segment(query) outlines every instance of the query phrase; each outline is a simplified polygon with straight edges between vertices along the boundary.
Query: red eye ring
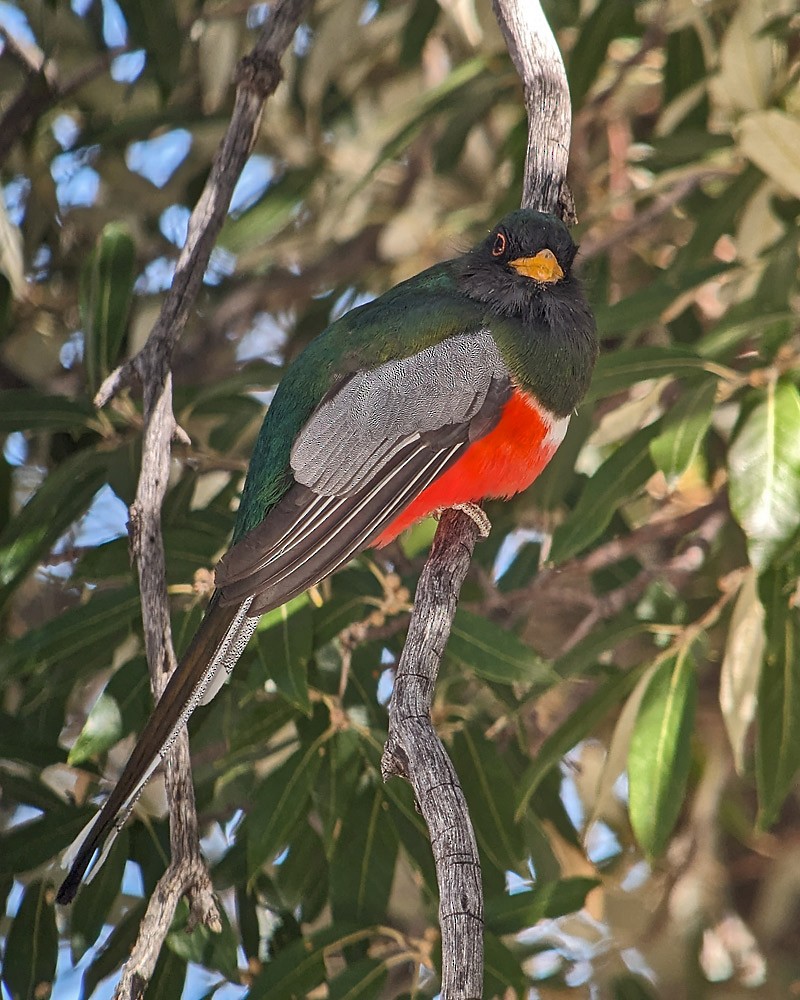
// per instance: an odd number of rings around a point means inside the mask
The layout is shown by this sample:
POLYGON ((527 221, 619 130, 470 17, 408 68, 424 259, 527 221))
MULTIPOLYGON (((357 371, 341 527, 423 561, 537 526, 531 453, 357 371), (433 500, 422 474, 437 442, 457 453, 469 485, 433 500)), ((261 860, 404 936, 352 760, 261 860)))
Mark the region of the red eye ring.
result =
POLYGON ((501 232, 499 232, 496 237, 495 242, 491 251, 493 256, 498 257, 502 256, 505 253, 507 245, 507 240, 505 235, 501 232))

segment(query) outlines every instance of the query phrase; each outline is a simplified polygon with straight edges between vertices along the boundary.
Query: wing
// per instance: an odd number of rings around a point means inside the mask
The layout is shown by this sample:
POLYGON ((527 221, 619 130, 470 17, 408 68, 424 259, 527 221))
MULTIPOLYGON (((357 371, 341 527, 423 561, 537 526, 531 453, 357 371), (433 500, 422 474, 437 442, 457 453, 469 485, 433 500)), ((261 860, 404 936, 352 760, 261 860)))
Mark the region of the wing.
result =
POLYGON ((472 442, 489 432, 497 423, 511 391, 511 382, 494 340, 485 330, 452 337, 407 358, 395 360, 345 378, 323 399, 294 442, 290 457, 294 483, 264 520, 231 548, 217 567, 217 583, 222 607, 253 598, 249 614, 259 614, 279 605, 325 577, 369 545, 425 488, 455 463, 472 442))
POLYGON ((168 753, 178 732, 198 704, 209 702, 234 667, 263 612, 280 605, 335 570, 367 546, 423 490, 455 462, 471 443, 493 429, 511 392, 511 382, 492 338, 485 331, 455 336, 406 359, 392 361, 342 380, 321 402, 295 440, 290 456, 294 483, 256 528, 244 535, 222 559, 217 570, 217 590, 193 640, 170 679, 109 798, 69 852, 70 870, 56 897, 61 904, 72 900, 88 867, 96 873, 150 776, 168 753))

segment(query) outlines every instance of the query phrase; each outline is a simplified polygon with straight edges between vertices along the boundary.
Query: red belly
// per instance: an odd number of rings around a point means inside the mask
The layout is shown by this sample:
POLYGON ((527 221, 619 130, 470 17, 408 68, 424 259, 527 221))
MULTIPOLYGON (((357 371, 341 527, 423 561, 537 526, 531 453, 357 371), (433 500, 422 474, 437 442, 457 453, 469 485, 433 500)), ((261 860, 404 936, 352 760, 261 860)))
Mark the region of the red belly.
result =
POLYGON ((408 526, 440 509, 459 503, 477 502, 486 498, 507 498, 527 488, 547 464, 560 443, 560 436, 550 437, 550 423, 545 421, 537 408, 529 402, 521 391, 515 390, 504 409, 500 421, 490 433, 470 446, 456 464, 422 492, 384 531, 373 544, 377 546, 385 545, 408 526))

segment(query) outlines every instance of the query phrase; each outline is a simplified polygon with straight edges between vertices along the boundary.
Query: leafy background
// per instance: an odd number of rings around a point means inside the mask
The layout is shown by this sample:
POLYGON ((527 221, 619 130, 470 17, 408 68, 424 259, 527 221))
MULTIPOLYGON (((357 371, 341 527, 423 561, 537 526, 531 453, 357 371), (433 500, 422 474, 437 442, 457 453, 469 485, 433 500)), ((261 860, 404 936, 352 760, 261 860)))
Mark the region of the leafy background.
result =
MULTIPOLYGON (((583 271, 604 347, 592 388, 552 466, 523 498, 489 508, 495 530, 478 548, 436 694, 435 717, 464 783, 482 854, 487 905, 487 995, 789 997, 798 987, 800 687, 799 631, 800 430, 797 221, 800 210, 800 25, 791 0, 564 1, 545 5, 566 58, 575 113, 571 177, 579 212, 583 271)), ((0 872, 3 997, 108 997, 167 853, 163 790, 155 780, 99 877, 66 912, 52 906, 58 855, 90 817, 93 797, 119 769, 149 708, 138 602, 123 534, 140 456, 140 401, 135 393, 96 413, 90 400, 104 373, 142 344, 157 313, 193 204, 231 111, 231 71, 267 12, 262 3, 57 0, 0 5, 0 21, 29 55, 51 59, 49 89, 5 48, 0 63, 3 209, 0 213, 0 606, 5 639, 0 656, 0 872)), ((471 242, 518 201, 526 130, 519 85, 487 5, 426 0, 320 0, 296 39, 175 360, 177 416, 193 443, 176 445, 164 518, 175 636, 180 649, 199 620, 213 562, 224 548, 254 435, 282 368, 332 316, 471 242)), ((406 786, 378 778, 393 664, 400 650, 409 601, 434 525, 423 523, 384 556, 365 557, 311 594, 266 617, 228 687, 189 727, 205 847, 228 919, 221 936, 186 932, 180 909, 147 996, 368 997, 434 994, 437 957, 436 890, 427 838, 406 786)))

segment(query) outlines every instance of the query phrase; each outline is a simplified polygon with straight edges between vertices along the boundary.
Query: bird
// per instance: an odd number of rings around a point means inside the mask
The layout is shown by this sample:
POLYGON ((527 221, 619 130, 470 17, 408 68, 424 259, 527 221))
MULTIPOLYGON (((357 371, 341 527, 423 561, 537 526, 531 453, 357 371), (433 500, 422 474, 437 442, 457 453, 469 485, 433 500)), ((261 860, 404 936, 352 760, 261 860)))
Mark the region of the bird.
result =
POLYGON ((72 902, 88 869, 98 870, 145 784, 168 753, 178 733, 196 707, 210 701, 224 683, 255 630, 259 617, 321 581, 367 548, 384 545, 421 518, 456 505, 473 512, 484 498, 508 498, 527 488, 546 465, 564 438, 570 418, 588 389, 598 351, 594 316, 573 267, 578 249, 566 225, 554 215, 521 208, 506 215, 477 245, 455 258, 434 265, 333 321, 286 369, 266 414, 248 467, 230 547, 215 569, 215 587, 204 617, 147 722, 114 789, 64 859, 70 869, 56 897, 60 904, 72 902))

